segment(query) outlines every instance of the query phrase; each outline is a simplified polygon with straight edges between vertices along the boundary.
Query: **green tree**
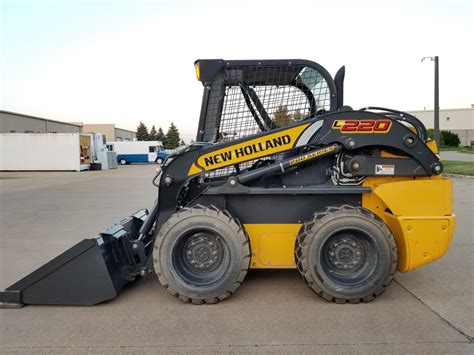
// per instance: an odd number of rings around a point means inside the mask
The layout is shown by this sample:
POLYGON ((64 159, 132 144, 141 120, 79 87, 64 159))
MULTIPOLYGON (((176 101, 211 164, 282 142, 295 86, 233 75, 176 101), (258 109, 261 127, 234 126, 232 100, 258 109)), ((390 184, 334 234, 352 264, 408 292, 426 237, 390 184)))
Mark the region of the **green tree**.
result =
POLYGON ((172 122, 169 127, 164 140, 164 148, 167 149, 174 149, 179 146, 180 141, 180 137, 179 132, 177 128, 174 124, 173 122, 172 122))
POLYGON ((137 128, 136 135, 136 139, 139 141, 143 141, 148 140, 149 134, 148 135, 148 130, 146 126, 143 122, 140 122, 137 128))
POLYGON ((151 129, 150 130, 148 137, 149 142, 150 141, 154 141, 157 140, 157 134, 158 134, 154 125, 153 125, 151 129))
POLYGON ((181 139, 180 144, 180 146, 185 145, 185 143, 183 139, 181 139))
POLYGON ((156 140, 161 141, 163 143, 164 143, 165 137, 165 135, 161 127, 159 127, 156 137, 156 140))
POLYGON ((292 117, 293 121, 298 122, 302 120, 303 119, 303 115, 299 109, 298 109, 293 113, 292 117))
POLYGON ((460 140, 458 134, 454 133, 450 131, 441 131, 442 138, 445 146, 450 147, 458 147, 460 144, 460 140))
MULTIPOLYGON (((457 147, 460 145, 460 141, 459 136, 455 133, 448 131, 442 130, 439 135, 440 141, 440 147, 457 147)), ((427 130, 428 136, 429 138, 434 139, 434 129, 429 129, 427 130)))
POLYGON ((275 126, 281 127, 286 126, 294 122, 292 118, 290 113, 288 111, 288 107, 285 105, 279 105, 276 110, 274 114, 274 117, 273 122, 277 125, 275 126))

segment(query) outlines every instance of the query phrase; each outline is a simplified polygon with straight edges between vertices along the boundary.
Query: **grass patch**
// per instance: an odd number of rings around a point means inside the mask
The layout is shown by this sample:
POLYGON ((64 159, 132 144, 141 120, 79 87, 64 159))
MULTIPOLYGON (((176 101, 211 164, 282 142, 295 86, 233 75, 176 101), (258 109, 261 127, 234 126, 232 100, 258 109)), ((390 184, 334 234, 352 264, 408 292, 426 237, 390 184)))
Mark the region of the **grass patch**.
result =
POLYGON ((444 166, 444 172, 448 173, 464 175, 469 175, 474 176, 474 163, 472 162, 456 161, 442 161, 442 162, 444 166))
POLYGON ((474 149, 472 148, 466 147, 462 147, 464 148, 460 148, 459 147, 458 152, 470 154, 474 154, 474 149))
POLYGON ((462 153, 470 154, 474 154, 474 149, 469 147, 441 147, 440 150, 443 151, 454 151, 462 153))

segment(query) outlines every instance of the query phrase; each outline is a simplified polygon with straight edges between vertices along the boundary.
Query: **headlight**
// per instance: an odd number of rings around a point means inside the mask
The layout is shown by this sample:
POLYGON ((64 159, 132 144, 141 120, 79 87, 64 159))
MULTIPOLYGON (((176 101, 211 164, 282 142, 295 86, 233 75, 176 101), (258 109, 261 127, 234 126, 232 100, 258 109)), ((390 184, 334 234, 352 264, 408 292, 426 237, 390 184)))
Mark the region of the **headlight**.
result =
POLYGON ((197 79, 200 80, 200 63, 201 62, 197 61, 194 63, 196 74, 197 79))

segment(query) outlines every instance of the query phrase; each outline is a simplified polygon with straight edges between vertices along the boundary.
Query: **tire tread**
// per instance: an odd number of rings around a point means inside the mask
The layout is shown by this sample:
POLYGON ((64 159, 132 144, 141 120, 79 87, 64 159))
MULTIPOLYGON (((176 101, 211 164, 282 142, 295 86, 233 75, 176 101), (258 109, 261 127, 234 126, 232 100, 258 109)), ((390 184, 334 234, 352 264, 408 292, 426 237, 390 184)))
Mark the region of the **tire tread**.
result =
POLYGON ((325 211, 314 213, 312 220, 305 222, 295 242, 295 261, 299 272, 305 282, 310 289, 321 297, 331 302, 340 303, 351 303, 370 302, 385 291, 385 290, 391 283, 395 274, 398 260, 396 243, 392 234, 381 218, 370 211, 364 208, 347 205, 333 206, 327 207, 325 211), (312 237, 312 232, 317 230, 322 224, 321 221, 327 222, 330 219, 348 216, 362 216, 369 219, 379 227, 383 232, 390 246, 390 251, 392 260, 389 271, 381 287, 374 290, 372 294, 361 298, 342 298, 336 297, 325 292, 318 286, 310 272, 310 267, 305 252, 309 247, 310 241, 312 237))

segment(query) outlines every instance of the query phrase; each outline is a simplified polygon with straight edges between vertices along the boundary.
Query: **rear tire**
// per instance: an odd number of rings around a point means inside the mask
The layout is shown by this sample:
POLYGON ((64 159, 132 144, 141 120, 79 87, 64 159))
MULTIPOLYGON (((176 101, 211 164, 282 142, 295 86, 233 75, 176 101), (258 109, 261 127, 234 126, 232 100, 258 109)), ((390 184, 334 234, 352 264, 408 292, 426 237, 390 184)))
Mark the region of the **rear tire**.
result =
POLYGON ((127 163, 128 162, 124 159, 122 159, 119 161, 120 165, 126 165, 127 163))
POLYGON ((191 208, 185 208, 174 214, 164 223, 156 237, 153 254, 155 270, 160 283, 174 296, 185 302, 190 302, 194 304, 213 303, 224 300, 236 291, 243 281, 248 271, 250 260, 250 249, 249 240, 244 230, 237 220, 233 219, 227 211, 222 211, 213 206, 205 206, 198 205, 191 208))
POLYGON ((295 260, 301 275, 307 284, 313 291, 326 300, 338 303, 350 303, 369 302, 382 293, 393 279, 397 265, 397 249, 393 236, 381 219, 366 209, 346 206, 328 208, 325 212, 315 213, 312 220, 304 224, 297 238, 295 249, 295 260))

